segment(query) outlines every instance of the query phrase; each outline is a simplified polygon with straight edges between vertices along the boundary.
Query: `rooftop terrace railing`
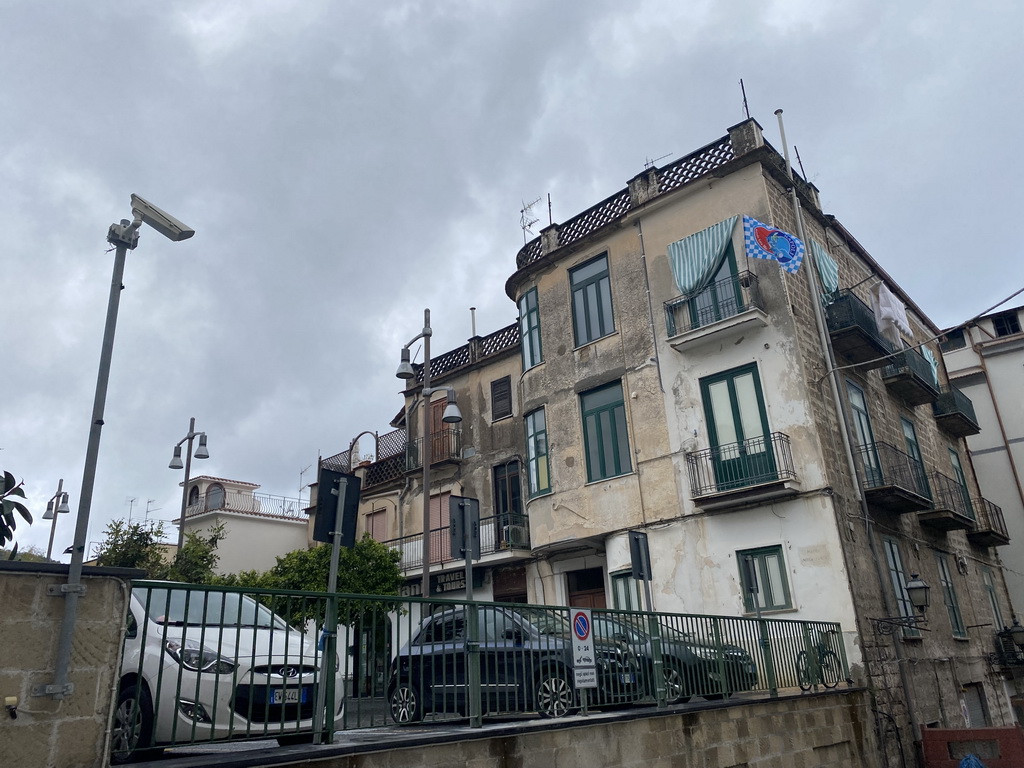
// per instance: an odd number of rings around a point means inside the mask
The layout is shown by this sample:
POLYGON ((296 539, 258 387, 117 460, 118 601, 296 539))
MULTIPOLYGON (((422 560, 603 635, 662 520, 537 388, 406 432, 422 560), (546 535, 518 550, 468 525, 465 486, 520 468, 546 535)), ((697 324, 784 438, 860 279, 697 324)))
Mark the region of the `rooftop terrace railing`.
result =
POLYGON ((186 509, 186 519, 212 512, 221 511, 268 517, 280 517, 305 520, 307 503, 300 499, 260 493, 253 493, 230 490, 208 492, 189 504, 186 509))

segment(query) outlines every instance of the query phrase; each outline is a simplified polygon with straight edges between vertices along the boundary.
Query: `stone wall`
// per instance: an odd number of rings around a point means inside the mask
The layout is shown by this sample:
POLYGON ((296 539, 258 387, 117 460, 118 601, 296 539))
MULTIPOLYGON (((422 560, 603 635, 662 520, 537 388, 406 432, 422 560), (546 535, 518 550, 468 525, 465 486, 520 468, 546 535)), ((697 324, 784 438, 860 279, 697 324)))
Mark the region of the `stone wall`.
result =
POLYGON ((868 695, 862 690, 730 704, 714 708, 610 720, 604 719, 591 725, 567 727, 549 723, 530 731, 508 729, 503 735, 459 741, 447 740, 381 752, 339 755, 318 760, 310 753, 304 755, 309 764, 326 768, 448 768, 452 765, 485 768, 705 768, 880 768, 868 695))
POLYGON ((6 710, 0 714, 0 766, 87 768, 106 765, 107 741, 123 637, 129 578, 140 573, 118 569, 85 568, 81 579, 87 591, 80 599, 68 676, 75 690, 63 699, 32 695, 33 686, 53 684, 58 641, 64 612, 64 597, 48 595, 46 587, 67 582, 67 566, 19 562, 0 564, 0 699, 16 698, 16 719, 6 710))

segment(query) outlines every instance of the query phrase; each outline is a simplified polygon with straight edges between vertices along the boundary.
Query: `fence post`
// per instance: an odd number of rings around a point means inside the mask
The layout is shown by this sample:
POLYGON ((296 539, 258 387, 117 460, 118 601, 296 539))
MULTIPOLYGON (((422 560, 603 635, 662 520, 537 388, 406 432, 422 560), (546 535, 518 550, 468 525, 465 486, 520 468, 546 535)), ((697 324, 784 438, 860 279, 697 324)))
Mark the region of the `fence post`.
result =
POLYGON ((777 678, 769 635, 768 626, 768 621, 760 617, 758 620, 761 645, 769 691, 772 698, 778 698, 778 691, 777 678))
MULTIPOLYGON (((467 653, 468 711, 471 728, 482 728, 482 701, 481 686, 479 604, 474 601, 467 604, 467 653)), ((467 575, 472 578, 471 573, 470 556, 467 556, 467 575)), ((467 590, 472 591, 472 582, 467 580, 467 590)))
POLYGON ((720 694, 723 699, 727 698, 729 694, 729 689, 727 673, 725 665, 724 642, 721 630, 721 620, 713 617, 712 622, 713 633, 715 645, 717 649, 716 656, 718 676, 721 687, 720 694))

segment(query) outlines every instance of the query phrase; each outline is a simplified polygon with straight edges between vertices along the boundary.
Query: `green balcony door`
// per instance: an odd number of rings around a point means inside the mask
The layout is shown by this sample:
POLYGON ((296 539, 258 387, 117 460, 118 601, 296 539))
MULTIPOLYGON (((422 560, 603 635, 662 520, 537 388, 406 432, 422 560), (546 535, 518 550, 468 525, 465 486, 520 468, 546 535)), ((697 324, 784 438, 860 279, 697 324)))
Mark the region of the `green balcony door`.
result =
POLYGON ((723 262, 709 286, 689 302, 692 328, 700 328, 737 314, 743 301, 736 275, 734 252, 731 243, 727 248, 723 262))
POLYGON ((752 364, 701 380, 701 390, 709 432, 716 485, 720 491, 771 481, 777 477, 775 462, 770 439, 765 407, 756 365, 752 364))

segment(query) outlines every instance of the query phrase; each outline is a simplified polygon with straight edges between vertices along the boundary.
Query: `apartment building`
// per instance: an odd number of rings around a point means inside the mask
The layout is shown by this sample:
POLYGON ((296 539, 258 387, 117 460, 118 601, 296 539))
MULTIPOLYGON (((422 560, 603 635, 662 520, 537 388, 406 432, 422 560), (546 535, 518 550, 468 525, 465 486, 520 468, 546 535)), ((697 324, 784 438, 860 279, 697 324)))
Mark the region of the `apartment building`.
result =
POLYGON ((662 168, 648 168, 616 193, 567 221, 550 226, 520 250, 505 291, 519 309, 519 322, 430 360, 431 387, 452 387, 464 418, 457 426, 441 421, 447 395, 436 391, 422 408, 422 372, 407 383, 404 408, 369 463, 353 468, 347 451, 324 462, 363 474, 362 530, 401 549, 410 594, 419 594, 424 491, 431 502, 431 595, 465 595, 465 569, 447 539, 447 500, 451 495, 480 498, 482 555, 473 572, 477 598, 592 607, 640 607, 643 591, 632 575, 628 533, 643 530, 651 551, 653 608, 660 611, 802 618, 840 622, 856 682, 873 687, 879 708, 913 742, 919 726, 1012 725, 1013 682, 991 658, 997 631, 1011 611, 996 548, 1009 540, 973 472, 964 438, 975 429, 964 394, 954 397, 937 348, 938 329, 835 217, 821 211, 816 188, 788 172, 786 160, 768 144, 755 120, 730 128, 727 135, 662 168), (915 575, 930 586, 931 603, 922 628, 907 585, 915 575), (428 413, 433 473, 427 490, 419 475, 424 413, 428 413))

